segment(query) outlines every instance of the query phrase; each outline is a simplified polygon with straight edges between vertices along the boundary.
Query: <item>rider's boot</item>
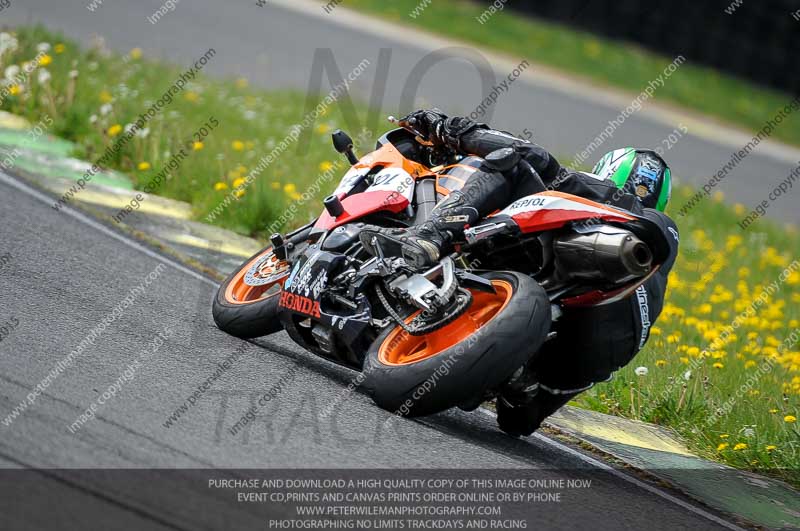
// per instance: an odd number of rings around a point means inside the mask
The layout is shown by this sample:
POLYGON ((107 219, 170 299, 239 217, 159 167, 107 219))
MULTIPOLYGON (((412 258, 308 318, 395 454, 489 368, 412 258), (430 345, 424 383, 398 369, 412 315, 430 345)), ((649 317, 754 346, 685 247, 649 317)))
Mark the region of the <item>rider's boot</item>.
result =
POLYGON ((366 250, 376 256, 378 246, 385 255, 403 257, 410 266, 420 269, 426 269, 431 267, 452 250, 452 245, 462 239, 464 230, 486 215, 508 204, 511 192, 506 178, 500 172, 487 172, 479 170, 470 177, 462 189, 452 193, 433 209, 430 220, 420 225, 408 228, 384 228, 371 226, 364 229, 360 235, 360 239, 366 250))

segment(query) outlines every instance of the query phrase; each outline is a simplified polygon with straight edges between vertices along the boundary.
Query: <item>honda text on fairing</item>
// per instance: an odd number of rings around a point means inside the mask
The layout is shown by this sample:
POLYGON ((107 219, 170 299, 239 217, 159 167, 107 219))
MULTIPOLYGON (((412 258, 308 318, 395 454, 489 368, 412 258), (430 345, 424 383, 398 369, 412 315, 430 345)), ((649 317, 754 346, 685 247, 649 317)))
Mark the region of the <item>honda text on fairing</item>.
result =
MULTIPOLYGON (((400 257, 366 252, 358 236, 366 225, 402 228, 425 223, 438 202, 462 187, 468 177, 486 162, 499 167, 512 163, 513 150, 500 150, 484 158, 458 155, 446 147, 426 145, 409 121, 400 120, 399 127, 380 137, 375 151, 357 159, 348 136, 339 130, 333 134, 334 147, 352 163, 335 192, 324 200, 325 210, 315 221, 288 234, 271 236, 271 244, 251 257, 222 284, 213 303, 213 316, 220 329, 237 337, 252 338, 285 330, 294 341, 313 353, 363 373, 363 383, 379 406, 405 416, 432 414, 455 406, 469 411, 504 391, 543 344, 554 336, 553 325, 564 308, 607 304, 627 297, 657 271, 670 252, 661 230, 651 221, 633 213, 576 196, 545 189, 516 201, 466 229, 464 242, 428 270, 420 271, 400 257)), ((534 171, 530 178, 542 183, 534 171)))

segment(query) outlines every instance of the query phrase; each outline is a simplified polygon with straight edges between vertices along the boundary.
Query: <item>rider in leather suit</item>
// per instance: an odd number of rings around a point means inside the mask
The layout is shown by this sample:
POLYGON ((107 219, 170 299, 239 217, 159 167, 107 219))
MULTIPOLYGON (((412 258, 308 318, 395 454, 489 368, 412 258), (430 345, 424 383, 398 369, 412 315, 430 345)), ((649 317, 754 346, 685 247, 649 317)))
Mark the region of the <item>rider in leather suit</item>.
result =
POLYGON ((472 174, 461 190, 451 194, 436 207, 429 222, 406 229, 369 227, 361 233, 361 242, 374 254, 378 245, 387 253, 401 255, 410 263, 422 269, 434 264, 462 239, 466 227, 517 199, 546 188, 575 195, 628 210, 651 220, 661 228, 669 247, 669 255, 659 270, 628 298, 610 304, 566 311, 554 324, 555 338, 547 341, 522 372, 513 378, 507 390, 497 400, 498 422, 504 431, 516 435, 527 435, 538 429, 542 421, 582 391, 601 381, 608 380, 614 371, 628 364, 647 341, 650 329, 662 310, 668 275, 677 255, 679 236, 675 224, 663 211, 668 201, 671 187, 670 169, 660 156, 651 150, 628 148, 616 150, 604 155, 591 174, 564 169, 554 156, 538 145, 465 118, 449 118, 437 110, 419 110, 405 118, 427 142, 451 148, 460 154, 489 158, 484 167, 472 174), (503 164, 492 164, 492 154, 504 148, 513 148, 513 167, 508 168, 508 150, 504 151, 503 164))

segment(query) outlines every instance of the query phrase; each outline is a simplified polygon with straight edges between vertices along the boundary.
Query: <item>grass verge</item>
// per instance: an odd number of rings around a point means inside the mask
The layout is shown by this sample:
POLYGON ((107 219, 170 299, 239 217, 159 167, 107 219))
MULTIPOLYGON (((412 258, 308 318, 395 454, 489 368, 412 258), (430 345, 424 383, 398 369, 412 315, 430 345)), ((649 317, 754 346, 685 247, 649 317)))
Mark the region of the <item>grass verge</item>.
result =
MULTIPOLYGON (((743 205, 727 206, 719 193, 679 219, 683 247, 670 282, 666 306, 644 351, 612 380, 581 395, 576 405, 676 428, 698 454, 742 468, 773 473, 800 485, 797 472, 800 461, 800 346, 786 339, 800 333, 800 268, 784 274, 800 254, 800 235, 760 220, 743 233, 736 224, 748 210, 743 205), (759 300, 752 314, 740 319, 732 334, 725 330, 759 300), (776 281, 778 286, 763 300, 760 295, 776 281)), ((144 187, 175 152, 185 148, 189 154, 157 193, 190 202, 200 220, 215 208, 263 154, 273 149, 302 118, 305 99, 295 93, 252 90, 244 80, 218 81, 198 76, 150 123, 148 134, 134 137, 108 165, 132 175, 136 186, 144 187), (200 141, 191 136, 213 116, 220 123, 200 141)), ((0 73, 31 60, 47 48, 45 56, 24 83, 5 84, 1 108, 27 117, 33 123, 43 123, 44 116, 52 116, 51 132, 76 142, 89 161, 102 151, 179 77, 182 70, 141 58, 137 50, 123 58, 98 50, 84 51, 41 28, 18 30, 16 49, 0 54, 0 73)), ((319 174, 335 165, 336 155, 330 147, 328 133, 337 124, 335 104, 314 127, 306 154, 291 149, 263 171, 238 200, 215 219, 213 223, 255 236, 267 236, 265 228, 281 218, 285 227, 297 226, 321 210, 318 199, 329 192, 344 169, 332 173, 330 182, 319 183, 319 174), (315 180, 321 185, 315 193, 302 195, 315 180)), ((689 188, 678 188, 672 204, 682 204, 695 192, 689 188)))
MULTIPOLYGON (((438 0, 426 3, 424 9, 417 9, 423 5, 419 0, 397 0, 390 2, 379 0, 349 0, 347 6, 403 23, 517 56, 582 76, 592 81, 640 93, 650 81, 656 79, 673 59, 649 51, 635 45, 600 37, 569 27, 521 15, 509 9, 497 12, 482 24, 477 20, 491 3, 459 0, 438 0)), ((678 104, 755 132, 765 126, 765 117, 771 117, 793 99, 789 94, 757 85, 746 80, 722 73, 713 68, 685 63, 655 93, 654 100, 678 104)), ((800 145, 800 113, 789 116, 772 136, 790 144, 800 145)))
MULTIPOLYGON (((263 156, 275 150, 304 119, 306 97, 297 91, 269 92, 251 89, 245 79, 222 81, 206 77, 201 72, 166 99, 164 95, 187 70, 142 57, 142 52, 136 48, 123 57, 99 48, 83 50, 58 35, 39 27, 19 29, 14 35, 17 43, 0 55, 0 109, 15 113, 47 128, 47 132, 71 140, 81 148, 75 156, 93 162, 98 160, 108 147, 119 144, 127 129, 158 100, 166 102, 162 108, 103 165, 129 174, 138 190, 150 185, 155 193, 191 203, 198 219, 205 219, 232 193, 237 196, 230 206, 215 212, 214 223, 243 234, 266 238, 270 230, 302 224, 319 213, 319 201, 334 183, 323 184, 313 194, 303 197, 303 192, 342 159, 331 147, 330 135, 336 103, 324 108, 322 115, 307 127, 311 140, 288 141, 278 157, 259 172, 253 183, 236 192, 263 156), (38 64, 28 75, 24 64, 38 64), (278 218, 284 221, 277 226, 269 226, 278 218)), ((338 180, 339 172, 328 176, 338 180)))

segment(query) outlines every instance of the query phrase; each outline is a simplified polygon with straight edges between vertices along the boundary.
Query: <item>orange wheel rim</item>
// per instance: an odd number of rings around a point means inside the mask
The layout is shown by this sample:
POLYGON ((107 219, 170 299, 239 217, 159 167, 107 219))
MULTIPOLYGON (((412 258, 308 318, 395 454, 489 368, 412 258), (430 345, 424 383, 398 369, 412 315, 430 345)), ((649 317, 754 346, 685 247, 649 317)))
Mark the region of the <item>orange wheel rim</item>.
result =
POLYGON ((225 300, 231 304, 249 304, 278 295, 289 274, 290 267, 288 263, 277 258, 270 247, 254 258, 238 271, 225 290, 225 300))
MULTIPOLYGON (((493 279, 492 284, 496 292, 495 294, 470 290, 473 300, 468 310, 453 322, 443 328, 422 336, 412 336, 398 326, 388 335, 379 348, 378 357, 381 362, 387 365, 406 365, 430 358, 464 341, 488 323, 506 307, 513 294, 513 287, 509 282, 493 279)), ((409 323, 419 312, 406 319, 409 323)))

